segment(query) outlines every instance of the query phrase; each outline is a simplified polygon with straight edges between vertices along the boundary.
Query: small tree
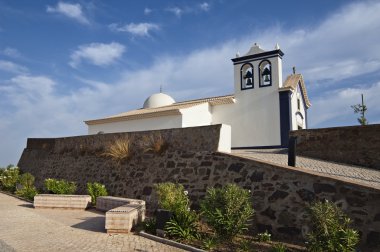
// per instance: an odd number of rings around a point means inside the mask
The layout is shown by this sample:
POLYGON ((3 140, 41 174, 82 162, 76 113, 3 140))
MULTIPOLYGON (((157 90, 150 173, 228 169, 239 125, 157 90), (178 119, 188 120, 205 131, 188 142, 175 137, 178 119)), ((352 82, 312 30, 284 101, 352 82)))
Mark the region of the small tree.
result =
POLYGON ((360 104, 353 105, 350 107, 354 109, 354 113, 357 113, 361 115, 357 120, 362 125, 367 125, 368 123, 367 119, 365 117, 365 112, 367 111, 367 107, 364 103, 363 93, 362 95, 361 93, 362 103, 360 104))
POLYGON ((311 228, 311 232, 307 236, 308 244, 307 242, 308 251, 313 252, 337 252, 335 251, 348 252, 355 251, 355 248, 359 241, 359 236, 358 232, 350 227, 351 221, 342 211, 341 209, 331 202, 326 201, 324 202, 314 202, 308 209, 308 214, 310 218, 309 227, 311 228))
POLYGON ((209 188, 204 199, 201 203, 201 207, 202 213, 208 225, 212 227, 218 237, 230 241, 237 235, 242 233, 247 230, 250 224, 250 220, 254 213, 251 200, 250 191, 239 187, 234 184, 228 184, 222 188, 209 188))

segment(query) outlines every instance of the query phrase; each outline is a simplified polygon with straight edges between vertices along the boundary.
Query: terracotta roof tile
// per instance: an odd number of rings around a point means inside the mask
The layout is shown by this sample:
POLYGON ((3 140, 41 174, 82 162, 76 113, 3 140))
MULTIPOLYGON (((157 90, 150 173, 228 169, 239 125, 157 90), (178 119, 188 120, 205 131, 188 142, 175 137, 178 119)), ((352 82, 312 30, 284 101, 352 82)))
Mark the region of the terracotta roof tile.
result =
POLYGON ((306 88, 302 74, 291 74, 293 75, 289 75, 285 81, 282 88, 279 89, 281 90, 285 90, 290 89, 294 91, 297 89, 298 84, 300 84, 303 96, 304 96, 307 108, 308 106, 308 109, 311 105, 310 101, 307 94, 306 88))

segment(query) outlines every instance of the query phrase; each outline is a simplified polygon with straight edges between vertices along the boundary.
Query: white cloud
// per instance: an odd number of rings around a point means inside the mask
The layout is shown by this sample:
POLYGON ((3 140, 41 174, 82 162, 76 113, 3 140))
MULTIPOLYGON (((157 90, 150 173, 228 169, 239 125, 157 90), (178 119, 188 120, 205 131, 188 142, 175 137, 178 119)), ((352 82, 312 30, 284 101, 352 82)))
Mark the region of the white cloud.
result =
POLYGON ((210 6, 207 2, 202 2, 204 3, 199 4, 199 8, 202 10, 207 12, 208 10, 209 12, 210 6))
POLYGON ((380 123, 380 111, 379 107, 378 94, 380 94, 380 82, 379 82, 372 85, 355 88, 347 88, 335 90, 331 92, 326 92, 326 94, 319 97, 314 100, 312 110, 309 114, 311 127, 319 127, 326 123, 332 126, 353 125, 358 124, 357 119, 360 115, 356 114, 350 106, 361 103, 361 94, 364 94, 365 104, 367 105, 368 109, 366 116, 370 123, 380 123))
POLYGON ((122 55, 125 51, 125 46, 115 42, 107 44, 101 43, 93 43, 79 46, 77 50, 73 52, 70 57, 71 61, 68 63, 75 69, 82 61, 86 61, 91 64, 98 66, 106 66, 114 63, 123 56, 122 55))
POLYGON ((152 11, 153 10, 149 8, 145 8, 144 11, 144 12, 145 15, 149 15, 152 11))
POLYGON ((25 67, 17 64, 10 61, 0 60, 0 70, 13 73, 23 73, 28 72, 28 68, 25 67))
POLYGON ((75 20, 83 24, 88 24, 90 23, 82 11, 82 6, 79 4, 73 4, 62 2, 58 2, 57 6, 53 7, 49 6, 47 6, 46 11, 49 13, 59 13, 67 17, 75 20))
POLYGON ((120 25, 113 23, 114 24, 110 24, 109 27, 112 31, 121 32, 127 32, 137 36, 149 36, 151 31, 160 29, 159 25, 152 23, 136 23, 138 24, 132 23, 124 25, 120 25))
POLYGON ((183 13, 184 12, 181 8, 177 7, 168 7, 170 8, 166 8, 166 11, 170 12, 177 16, 178 18, 181 17, 181 16, 183 13))
POLYGON ((20 58, 21 56, 21 54, 17 49, 9 47, 6 47, 1 53, 9 57, 14 58, 20 58))

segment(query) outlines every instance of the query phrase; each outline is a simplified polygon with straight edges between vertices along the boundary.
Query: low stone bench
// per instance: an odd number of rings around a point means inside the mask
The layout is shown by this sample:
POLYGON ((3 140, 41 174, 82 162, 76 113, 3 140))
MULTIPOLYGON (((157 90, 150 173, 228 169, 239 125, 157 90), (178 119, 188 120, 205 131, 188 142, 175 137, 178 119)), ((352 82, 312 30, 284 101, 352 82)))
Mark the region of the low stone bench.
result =
POLYGON ((107 233, 127 233, 131 231, 132 227, 141 222, 145 219, 145 201, 136 199, 122 198, 118 197, 106 196, 101 196, 97 198, 96 209, 102 211, 106 211, 106 219, 105 228, 107 231, 107 233))
POLYGON ((97 198, 96 203, 96 209, 102 211, 108 211, 115 208, 126 205, 143 205, 145 210, 145 201, 136 199, 132 199, 116 197, 108 196, 101 196, 97 198))
POLYGON ((137 223, 142 222, 145 218, 145 205, 125 205, 110 210, 106 212, 106 217, 105 228, 107 231, 107 233, 128 233, 131 231, 132 227, 136 225, 137 223))
POLYGON ((91 203, 91 196, 87 195, 69 195, 47 194, 39 194, 34 197, 34 202, 33 204, 35 208, 50 208, 73 209, 80 209, 85 210, 91 203))

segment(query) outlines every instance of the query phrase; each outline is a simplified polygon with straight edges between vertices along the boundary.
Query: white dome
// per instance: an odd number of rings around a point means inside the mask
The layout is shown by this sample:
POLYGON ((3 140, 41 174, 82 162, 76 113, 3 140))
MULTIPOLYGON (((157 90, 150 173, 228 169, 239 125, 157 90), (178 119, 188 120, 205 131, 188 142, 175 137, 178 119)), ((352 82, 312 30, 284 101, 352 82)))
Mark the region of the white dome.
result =
POLYGON ((173 98, 166 94, 162 93, 157 93, 152 95, 146 99, 143 105, 143 108, 155 108, 170 105, 171 105, 176 102, 175 101, 173 98))

